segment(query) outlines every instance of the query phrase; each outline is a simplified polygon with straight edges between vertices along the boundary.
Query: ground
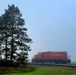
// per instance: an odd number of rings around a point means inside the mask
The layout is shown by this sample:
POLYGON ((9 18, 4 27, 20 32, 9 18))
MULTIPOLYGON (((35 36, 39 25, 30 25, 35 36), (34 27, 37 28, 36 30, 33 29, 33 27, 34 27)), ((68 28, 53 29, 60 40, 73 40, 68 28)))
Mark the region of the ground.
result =
POLYGON ((76 68, 63 67, 55 66, 36 66, 36 68, 35 66, 36 70, 32 72, 22 73, 16 73, 4 74, 5 75, 76 75, 76 68))

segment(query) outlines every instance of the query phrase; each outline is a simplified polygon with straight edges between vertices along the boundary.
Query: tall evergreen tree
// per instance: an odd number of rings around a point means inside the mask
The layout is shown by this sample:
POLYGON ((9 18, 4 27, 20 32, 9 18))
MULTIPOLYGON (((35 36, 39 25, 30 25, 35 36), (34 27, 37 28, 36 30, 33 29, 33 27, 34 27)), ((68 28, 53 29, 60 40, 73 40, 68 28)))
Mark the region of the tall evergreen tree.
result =
POLYGON ((0 45, 0 49, 2 56, 3 54, 4 59, 6 59, 6 62, 10 61, 12 66, 14 62, 15 63, 16 63, 20 65, 25 65, 27 61, 27 56, 28 58, 27 54, 28 56, 28 50, 29 52, 30 48, 27 43, 31 43, 32 41, 28 36, 26 31, 28 30, 25 28, 25 22, 23 18, 22 17, 22 13, 21 15, 20 11, 18 7, 15 7, 15 5, 10 5, 12 6, 8 5, 8 9, 6 9, 4 14, 0 16, 0 42, 1 40, 0 45), (3 44, 3 49, 2 47, 3 44))

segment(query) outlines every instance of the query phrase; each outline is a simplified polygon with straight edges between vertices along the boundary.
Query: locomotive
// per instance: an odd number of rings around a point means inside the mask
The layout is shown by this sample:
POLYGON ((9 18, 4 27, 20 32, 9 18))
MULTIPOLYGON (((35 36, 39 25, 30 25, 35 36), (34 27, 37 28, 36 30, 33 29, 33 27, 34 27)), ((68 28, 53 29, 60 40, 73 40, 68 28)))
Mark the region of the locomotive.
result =
POLYGON ((49 51, 47 52, 40 52, 34 56, 33 60, 32 58, 32 63, 50 63, 63 64, 68 64, 66 63, 70 64, 71 62, 71 61, 68 57, 68 56, 67 52, 53 52, 49 51))

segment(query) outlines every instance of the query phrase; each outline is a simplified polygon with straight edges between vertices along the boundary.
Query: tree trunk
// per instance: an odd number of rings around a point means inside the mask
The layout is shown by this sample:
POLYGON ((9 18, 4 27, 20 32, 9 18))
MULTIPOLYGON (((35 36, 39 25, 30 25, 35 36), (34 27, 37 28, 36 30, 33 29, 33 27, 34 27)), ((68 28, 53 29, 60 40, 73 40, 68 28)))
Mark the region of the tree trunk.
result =
POLYGON ((5 46, 6 54, 6 56, 5 54, 6 58, 6 66, 7 64, 7 31, 6 33, 6 43, 5 44, 6 48, 5 46))
POLYGON ((12 26, 12 34, 11 45, 11 67, 12 65, 13 59, 12 61, 13 55, 13 24, 12 26))

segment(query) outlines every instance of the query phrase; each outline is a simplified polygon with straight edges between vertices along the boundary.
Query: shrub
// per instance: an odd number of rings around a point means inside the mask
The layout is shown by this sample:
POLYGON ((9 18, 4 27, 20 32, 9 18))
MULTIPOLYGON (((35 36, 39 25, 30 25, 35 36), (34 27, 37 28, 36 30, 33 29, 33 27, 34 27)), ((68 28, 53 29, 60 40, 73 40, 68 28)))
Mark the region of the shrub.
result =
POLYGON ((6 73, 13 73, 26 72, 30 72, 35 71, 35 68, 33 67, 0 67, 0 75, 6 73))

